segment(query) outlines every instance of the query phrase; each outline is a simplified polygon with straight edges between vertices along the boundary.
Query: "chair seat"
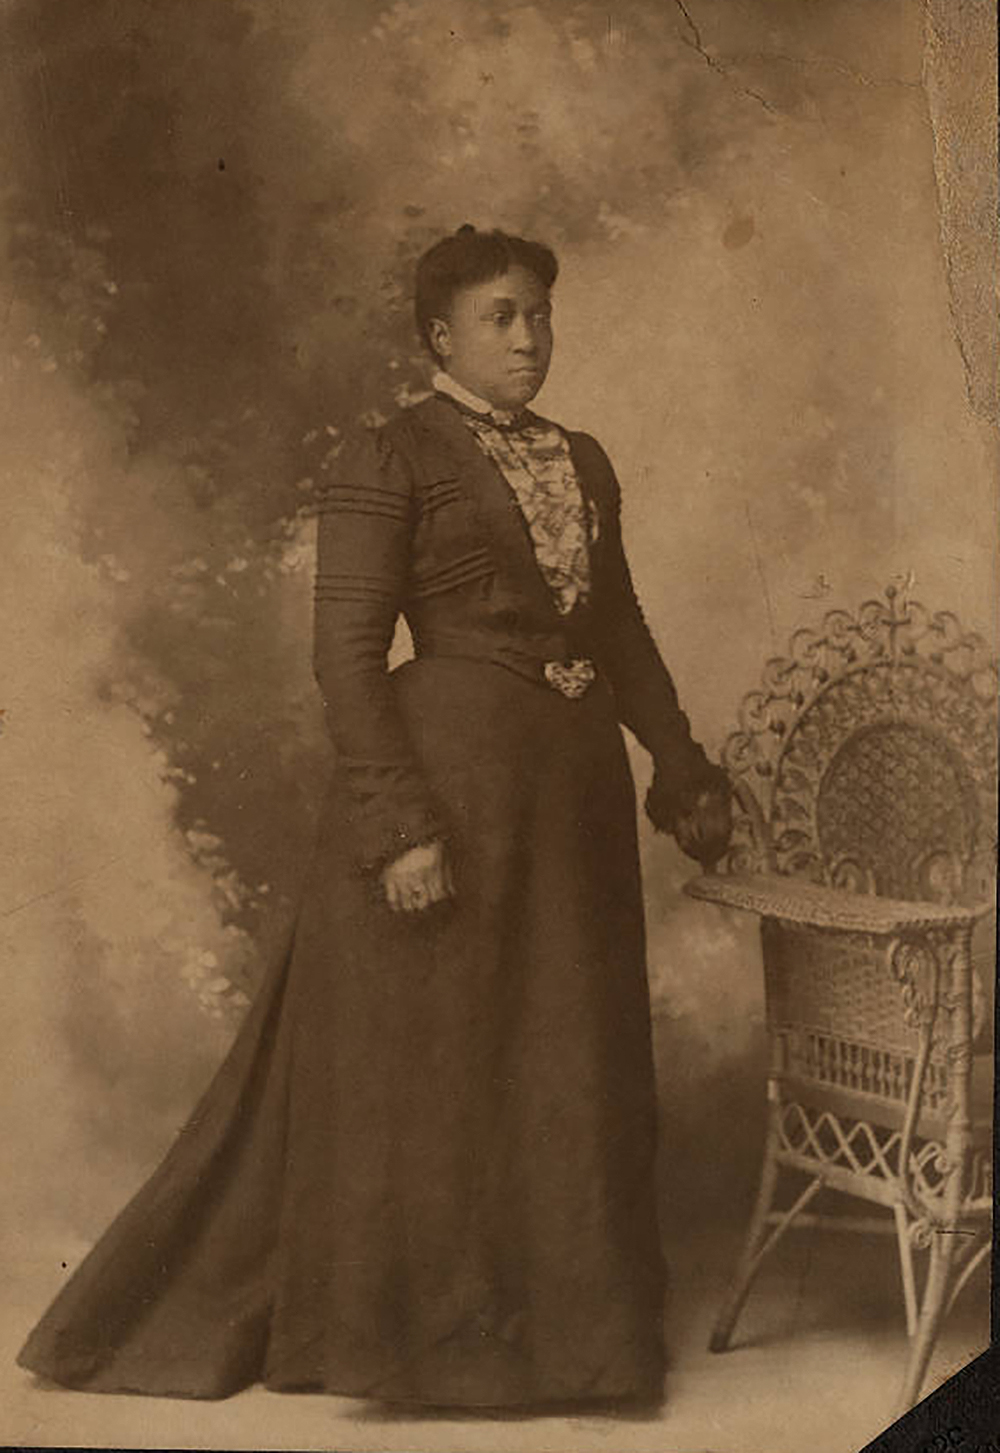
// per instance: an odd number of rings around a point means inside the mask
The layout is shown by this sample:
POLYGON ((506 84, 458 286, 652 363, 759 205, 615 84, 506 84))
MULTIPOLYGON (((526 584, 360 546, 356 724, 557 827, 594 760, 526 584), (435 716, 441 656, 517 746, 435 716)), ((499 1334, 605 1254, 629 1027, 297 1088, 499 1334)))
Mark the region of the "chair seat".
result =
POLYGON ((834 888, 779 874, 719 874, 707 873, 685 883, 685 892, 694 898, 788 922, 849 932, 888 934, 973 923, 994 909, 988 902, 967 906, 893 899, 834 888))

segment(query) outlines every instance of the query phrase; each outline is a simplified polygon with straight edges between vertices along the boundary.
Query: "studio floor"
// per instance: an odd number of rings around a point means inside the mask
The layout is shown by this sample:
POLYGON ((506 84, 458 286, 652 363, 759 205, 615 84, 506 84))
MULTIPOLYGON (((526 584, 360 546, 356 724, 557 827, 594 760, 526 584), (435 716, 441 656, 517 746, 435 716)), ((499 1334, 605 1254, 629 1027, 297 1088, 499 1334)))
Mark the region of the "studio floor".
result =
MULTIPOLYGON (((341 1398, 277 1395, 255 1388, 219 1404, 90 1395, 39 1387, 13 1364, 15 1348, 55 1287, 46 1256, 22 1256, 6 1280, 0 1391, 2 1441, 7 1445, 360 1450, 404 1450, 408 1453, 537 1453, 635 1450, 639 1453, 760 1453, 855 1453, 888 1425, 906 1348, 893 1243, 888 1238, 792 1232, 763 1271, 737 1330, 737 1346, 722 1356, 706 1351, 710 1325, 739 1236, 732 1229, 701 1229, 672 1239, 672 1288, 668 1313, 671 1359, 666 1402, 658 1411, 629 1417, 589 1414, 540 1418, 433 1415, 419 1418, 341 1398)), ((964 1290, 938 1345, 925 1391, 929 1391, 985 1348, 988 1341, 988 1277, 985 1271, 964 1290)))

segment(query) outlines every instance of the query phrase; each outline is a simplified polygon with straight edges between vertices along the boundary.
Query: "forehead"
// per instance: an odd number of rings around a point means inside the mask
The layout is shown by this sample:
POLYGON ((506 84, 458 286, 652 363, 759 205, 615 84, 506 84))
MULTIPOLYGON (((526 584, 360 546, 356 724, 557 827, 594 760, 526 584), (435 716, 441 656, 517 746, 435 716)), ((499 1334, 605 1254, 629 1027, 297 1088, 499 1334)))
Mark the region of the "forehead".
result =
POLYGON ((530 308, 546 303, 549 298, 549 289, 529 270, 519 265, 514 265, 505 273, 482 282, 462 286, 455 293, 453 302, 456 307, 478 310, 484 307, 508 306, 530 308))

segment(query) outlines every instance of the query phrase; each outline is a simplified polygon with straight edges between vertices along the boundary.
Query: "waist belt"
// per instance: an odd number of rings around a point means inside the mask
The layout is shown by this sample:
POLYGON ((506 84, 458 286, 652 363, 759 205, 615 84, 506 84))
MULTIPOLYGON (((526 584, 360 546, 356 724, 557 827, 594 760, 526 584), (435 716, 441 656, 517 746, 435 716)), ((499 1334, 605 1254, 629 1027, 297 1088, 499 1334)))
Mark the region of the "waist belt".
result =
POLYGON ((503 666, 532 681, 545 684, 571 700, 580 699, 597 679, 597 667, 589 658, 577 656, 547 659, 542 654, 534 655, 483 633, 449 632, 436 632, 415 635, 414 644, 416 657, 453 657, 477 660, 503 666))

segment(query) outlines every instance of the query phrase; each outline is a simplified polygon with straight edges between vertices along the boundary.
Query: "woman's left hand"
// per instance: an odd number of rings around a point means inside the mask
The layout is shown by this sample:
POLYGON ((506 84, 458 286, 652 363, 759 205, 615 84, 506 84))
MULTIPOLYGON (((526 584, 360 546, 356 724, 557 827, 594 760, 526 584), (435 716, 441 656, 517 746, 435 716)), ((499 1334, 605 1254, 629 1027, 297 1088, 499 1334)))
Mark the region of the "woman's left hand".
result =
POLYGON ((707 871, 723 856, 729 844, 732 831, 731 791, 721 784, 703 789, 691 805, 678 812, 674 821, 673 830, 677 843, 686 854, 700 863, 707 871))

